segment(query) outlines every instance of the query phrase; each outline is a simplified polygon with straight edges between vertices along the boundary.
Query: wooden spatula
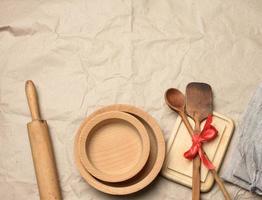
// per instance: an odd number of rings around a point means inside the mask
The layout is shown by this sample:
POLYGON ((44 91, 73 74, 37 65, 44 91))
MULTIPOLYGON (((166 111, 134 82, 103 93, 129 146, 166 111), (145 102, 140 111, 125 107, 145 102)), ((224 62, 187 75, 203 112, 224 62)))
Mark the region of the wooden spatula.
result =
MULTIPOLYGON (((209 114, 212 114, 212 90, 209 84, 193 82, 187 85, 186 92, 186 111, 187 113, 195 122, 194 134, 198 134, 201 130, 200 129, 200 124, 203 120, 207 118, 209 114)), ((200 166, 201 164, 199 156, 196 156, 194 160, 193 161, 193 174, 192 195, 192 199, 195 200, 199 200, 200 198, 200 166)))

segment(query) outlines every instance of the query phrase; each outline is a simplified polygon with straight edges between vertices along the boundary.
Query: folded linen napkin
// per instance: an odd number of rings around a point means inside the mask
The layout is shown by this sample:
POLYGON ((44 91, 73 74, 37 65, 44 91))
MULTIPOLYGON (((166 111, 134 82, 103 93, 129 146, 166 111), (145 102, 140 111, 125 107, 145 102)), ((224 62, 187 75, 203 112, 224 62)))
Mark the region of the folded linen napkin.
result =
POLYGON ((229 160, 228 160, 230 164, 226 166, 227 168, 222 176, 225 180, 233 183, 241 187, 258 194, 262 196, 262 83, 261 83, 253 96, 250 101, 239 125, 236 132, 237 142, 229 160))

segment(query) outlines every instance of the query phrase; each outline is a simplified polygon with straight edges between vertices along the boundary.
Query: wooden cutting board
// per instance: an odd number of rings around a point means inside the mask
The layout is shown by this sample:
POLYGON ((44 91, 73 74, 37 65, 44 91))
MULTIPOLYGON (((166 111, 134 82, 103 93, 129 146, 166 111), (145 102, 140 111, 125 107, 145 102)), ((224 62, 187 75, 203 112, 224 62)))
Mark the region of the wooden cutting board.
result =
MULTIPOLYGON (((168 142, 167 147, 166 159, 163 166, 162 171, 162 175, 167 178, 188 187, 192 187, 192 161, 187 160, 183 155, 191 146, 192 142, 190 136, 187 132, 187 130, 180 117, 178 117, 176 121, 174 129, 172 133, 168 142)), ((232 120, 220 114, 213 112, 213 120, 212 124, 215 126, 218 131, 218 137, 212 141, 207 143, 203 144, 203 148, 211 162, 215 165, 217 170, 220 168, 234 129, 234 125, 232 120)), ((210 190, 214 182, 214 178, 204 165, 201 165, 201 192, 206 192, 210 190)), ((192 119, 188 118, 192 127, 194 127, 194 123, 192 119)), ((205 120, 201 125, 201 131, 205 123, 205 120)))

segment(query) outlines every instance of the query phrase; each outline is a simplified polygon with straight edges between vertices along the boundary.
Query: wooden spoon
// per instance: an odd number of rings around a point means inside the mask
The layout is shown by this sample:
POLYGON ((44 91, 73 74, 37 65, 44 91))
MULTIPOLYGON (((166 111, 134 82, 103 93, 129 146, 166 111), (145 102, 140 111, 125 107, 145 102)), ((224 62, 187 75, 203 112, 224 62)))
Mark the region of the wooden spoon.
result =
MULTIPOLYGON (((184 94, 177 89, 173 88, 171 88, 167 90, 165 94, 165 100, 167 104, 170 108, 178 113, 182 119, 182 120, 186 126, 187 130, 191 137, 193 136, 193 130, 189 122, 185 113, 185 98, 184 94)), ((218 175, 216 170, 215 169, 211 169, 213 170, 210 170, 214 178, 223 194, 225 199, 227 200, 231 200, 231 198, 222 180, 218 175)))
POLYGON ((168 106, 173 110, 179 114, 182 119, 182 120, 186 126, 186 127, 188 130, 188 132, 191 136, 192 138, 193 134, 193 130, 187 118, 187 116, 185 112, 185 98, 184 94, 177 89, 173 88, 171 88, 167 90, 165 94, 165 100, 168 106))

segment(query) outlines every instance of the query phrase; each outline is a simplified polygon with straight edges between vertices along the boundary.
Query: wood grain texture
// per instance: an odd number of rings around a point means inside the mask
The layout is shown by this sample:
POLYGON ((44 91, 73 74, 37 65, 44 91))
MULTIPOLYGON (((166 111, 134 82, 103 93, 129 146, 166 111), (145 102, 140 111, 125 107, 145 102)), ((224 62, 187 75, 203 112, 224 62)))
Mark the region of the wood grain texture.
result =
MULTIPOLYGON (((171 180, 179 183, 188 187, 192 187, 192 162, 183 157, 183 153, 188 150, 191 146, 191 136, 187 133, 187 129, 185 125, 180 117, 178 117, 174 128, 167 145, 167 154, 165 162, 162 171, 162 175, 171 180)), ((215 126, 218 131, 218 137, 214 140, 210 142, 203 145, 203 148, 211 162, 216 166, 216 170, 218 171, 221 165, 229 143, 234 129, 234 125, 232 120, 223 115, 213 112, 213 120, 212 124, 215 126)), ((212 174, 205 166, 201 166, 201 184, 200 188, 202 192, 207 192, 211 189, 214 182, 214 178, 212 174)), ((194 125, 194 121, 188 117, 191 126, 194 125)), ((201 128, 204 126, 205 120, 201 124, 201 128)))
POLYGON ((163 135, 161 130, 156 121, 147 113, 140 109, 133 106, 121 104, 107 106, 98 110, 85 119, 80 128, 87 122, 97 115, 103 113, 110 111, 120 111, 125 112, 131 114, 141 121, 144 125, 147 131, 150 141, 150 152, 148 160, 143 169, 134 177, 126 181, 117 183, 110 183, 101 181, 95 178, 86 170, 82 164, 79 156, 78 147, 77 143, 78 143, 80 132, 77 133, 75 140, 75 159, 77 167, 82 177, 93 187, 105 193, 116 195, 124 195, 133 193, 138 191, 144 188, 148 185, 155 179, 162 167, 165 156, 165 143, 163 135))
POLYGON ((201 122, 206 119, 209 114, 212 114, 213 108, 213 99, 212 90, 211 86, 205 83, 192 82, 187 85, 186 90, 186 112, 196 123, 201 122))
MULTIPOLYGON (((212 169, 210 170, 214 178, 218 185, 218 186, 223 194, 225 199, 227 200, 231 200, 230 194, 228 192, 223 181, 219 176, 216 170, 217 169, 212 169)), ((193 133, 194 135, 193 130, 184 112, 179 112, 180 118, 181 116, 182 121, 185 125, 187 129, 189 134, 191 137, 192 139, 193 133)), ((209 159, 207 155, 205 154, 207 159, 209 159)), ((200 181, 200 176, 199 179, 200 181)), ((194 180, 194 177, 193 178, 194 180)))
POLYGON ((82 128, 79 139, 79 149, 81 162, 89 172, 98 179, 109 182, 119 182, 127 180, 131 178, 141 171, 147 161, 150 150, 150 143, 148 134, 143 124, 138 119, 131 115, 123 112, 115 111, 110 111, 96 116, 86 123, 82 128))
POLYGON ((36 93, 36 88, 34 84, 31 80, 26 81, 25 90, 28 102, 29 109, 31 113, 32 119, 33 120, 39 120, 41 119, 39 106, 37 92, 36 93))
POLYGON ((52 143, 49 134, 48 127, 46 121, 35 120, 28 124, 28 132, 31 149, 36 177, 39 191, 40 199, 43 200, 61 200, 62 198, 60 189, 59 184, 55 160, 53 152, 52 143))
MULTIPOLYGON (((191 138, 192 139, 194 133, 192 128, 185 113, 185 97, 183 93, 182 92, 175 88, 169 88, 165 93, 165 100, 167 104, 173 111, 177 112, 180 117, 181 117, 182 121, 187 129, 187 131, 191 138)), ((226 200, 231 200, 231 198, 224 184, 224 183, 217 173, 216 169, 210 169, 211 172, 218 185, 226 200)), ((208 159, 207 155, 206 156, 208 159)))
POLYGON ((31 149, 35 171, 38 187, 40 198, 42 200, 61 200, 62 198, 61 192, 60 190, 57 171, 55 161, 53 150, 48 128, 46 121, 41 120, 36 89, 32 81, 27 81, 26 84, 25 89, 29 107, 32 117, 33 121, 27 124, 28 129, 28 133, 31 149))
MULTIPOLYGON (((212 96, 212 91, 211 86, 205 83, 193 82, 187 85, 186 90, 186 111, 187 113, 195 122, 194 134, 199 134, 201 130, 200 127, 200 122, 207 118, 209 114, 212 114, 212 105, 213 101, 212 96)), ((192 195, 192 199, 195 200, 199 200, 200 198, 200 168, 201 164, 199 156, 198 155, 194 158, 193 163, 193 178, 192 195)))
POLYGON ((227 190, 223 181, 220 177, 215 169, 211 169, 213 170, 210 170, 212 174, 218 185, 218 186, 222 192, 224 196, 225 200, 230 200, 232 199, 230 195, 227 190))
MULTIPOLYGON (((193 181, 192 190, 192 199, 195 200, 199 200, 201 198, 200 193, 200 173, 201 161, 199 156, 197 155, 193 160, 193 172, 192 177, 193 181)), ((200 130, 200 121, 197 120, 195 123, 195 127, 193 133, 194 134, 199 134, 200 130)))

